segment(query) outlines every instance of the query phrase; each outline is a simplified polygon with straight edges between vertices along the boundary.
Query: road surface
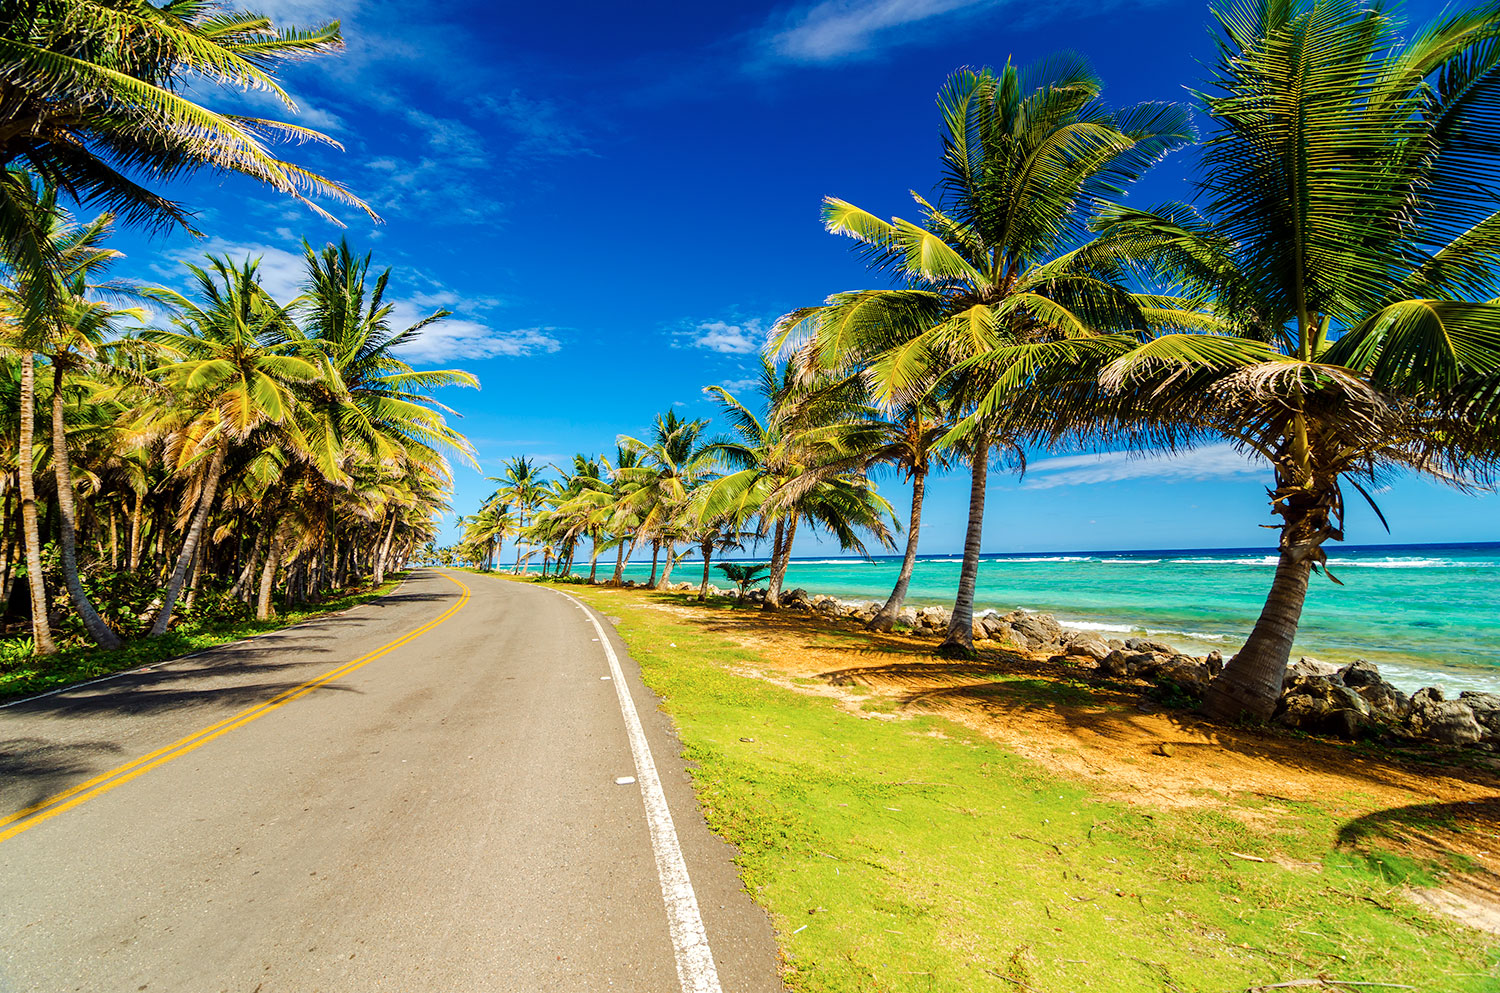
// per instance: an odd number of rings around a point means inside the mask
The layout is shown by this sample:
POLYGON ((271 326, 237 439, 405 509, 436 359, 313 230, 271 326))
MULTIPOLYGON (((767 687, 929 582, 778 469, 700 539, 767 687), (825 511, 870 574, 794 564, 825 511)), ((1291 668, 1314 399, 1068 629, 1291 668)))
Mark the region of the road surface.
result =
POLYGON ((609 624, 556 591, 472 574, 419 571, 395 593, 344 614, 0 710, 0 993, 85 990, 274 993, 285 991, 612 991, 761 993, 780 990, 770 921, 740 888, 728 848, 704 826, 670 727, 609 624))

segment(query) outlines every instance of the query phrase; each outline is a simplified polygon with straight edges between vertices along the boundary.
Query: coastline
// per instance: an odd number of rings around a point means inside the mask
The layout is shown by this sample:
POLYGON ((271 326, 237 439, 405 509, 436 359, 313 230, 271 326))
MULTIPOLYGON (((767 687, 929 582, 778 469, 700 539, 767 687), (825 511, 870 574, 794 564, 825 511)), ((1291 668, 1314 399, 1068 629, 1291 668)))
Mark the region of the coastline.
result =
MULTIPOLYGON (((1343 586, 1316 577, 1293 654, 1345 665, 1362 658, 1374 663, 1404 692, 1435 684, 1450 692, 1500 690, 1500 566, 1500 543, 1344 546, 1330 554, 1330 567, 1343 586)), ((1274 553, 1263 548, 1205 548, 983 554, 975 600, 975 613, 1022 611, 1051 614, 1068 629, 1097 632, 1103 638, 1147 638, 1167 642, 1186 654, 1235 653, 1255 621, 1275 562, 1274 553)), ((894 555, 869 558, 810 556, 791 560, 784 585, 857 605, 887 599, 901 560, 894 555)), ((905 604, 915 607, 950 607, 961 558, 950 554, 920 555, 905 604)), ((701 580, 701 560, 682 560, 674 571, 673 581, 701 580)), ((627 564, 626 578, 644 581, 651 567, 649 562, 627 564)), ((754 562, 761 559, 741 555, 729 561, 754 562)), ((715 568, 710 582, 727 583, 715 568)))

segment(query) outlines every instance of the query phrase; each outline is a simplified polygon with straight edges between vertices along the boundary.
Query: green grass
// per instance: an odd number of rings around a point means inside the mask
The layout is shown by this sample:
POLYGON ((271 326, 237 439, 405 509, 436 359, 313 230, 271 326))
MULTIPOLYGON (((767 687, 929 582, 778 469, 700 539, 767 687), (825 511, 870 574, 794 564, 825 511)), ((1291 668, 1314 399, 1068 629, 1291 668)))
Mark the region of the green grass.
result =
MULTIPOLYGON (((1430 992, 1500 990, 1500 957, 1491 938, 1421 911, 1399 895, 1401 883, 1427 884, 1442 867, 1339 843, 1338 801, 1296 804, 1262 829, 1212 807, 1189 811, 1135 808, 1102 797, 952 723, 928 716, 896 721, 862 719, 825 698, 803 695, 726 669, 756 662, 755 654, 617 595, 571 589, 622 620, 618 627, 679 729, 711 827, 735 845, 744 883, 776 921, 790 987, 799 991, 1229 991, 1320 976, 1346 981, 1405 984, 1430 992), (1279 856, 1305 865, 1286 869, 1271 859, 1279 856)), ((1076 702, 1085 689, 1009 679, 996 687, 1036 701, 1076 702)))
POLYGON ((301 606, 267 621, 243 620, 229 622, 206 619, 191 619, 181 623, 159 638, 136 640, 115 651, 105 651, 92 647, 66 648, 50 656, 28 656, 8 665, 0 666, 0 701, 31 695, 192 653, 257 634, 276 630, 320 616, 348 609, 387 593, 398 585, 405 576, 397 575, 377 588, 362 589, 321 603, 301 606))

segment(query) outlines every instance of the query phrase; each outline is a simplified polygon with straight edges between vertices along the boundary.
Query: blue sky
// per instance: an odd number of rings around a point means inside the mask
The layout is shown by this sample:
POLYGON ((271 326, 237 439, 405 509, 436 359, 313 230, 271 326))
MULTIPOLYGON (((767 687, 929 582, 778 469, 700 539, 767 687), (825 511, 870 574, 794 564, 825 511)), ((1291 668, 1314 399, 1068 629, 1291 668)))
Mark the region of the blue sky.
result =
MULTIPOLYGON (((842 241, 821 231, 820 198, 834 194, 883 215, 909 212, 908 190, 930 192, 939 171, 935 91, 955 66, 1027 62, 1064 47, 1085 52, 1103 75, 1108 101, 1189 100, 1211 52, 1206 5, 1150 0, 1025 4, 1003 0, 834 0, 786 4, 582 3, 417 3, 410 0, 270 0, 254 5, 276 19, 305 26, 341 18, 348 52, 296 67, 285 75, 304 123, 338 138, 346 150, 292 149, 290 157, 347 183, 382 215, 382 225, 338 206, 346 231, 244 180, 201 178, 173 192, 198 210, 206 240, 122 234, 126 274, 180 285, 183 261, 207 252, 261 255, 267 285, 290 297, 299 281, 301 239, 317 245, 341 235, 395 270, 391 290, 407 323, 439 307, 456 311, 406 356, 420 367, 462 367, 478 374, 484 388, 444 393, 479 452, 481 471, 456 466, 455 511, 470 513, 493 487, 483 480, 514 454, 563 463, 575 452, 612 452, 617 434, 644 434, 655 414, 675 405, 685 416, 712 416, 702 386, 747 387, 763 330, 784 311, 873 282, 842 241)), ((1026 478, 995 474, 986 515, 986 551, 1269 545, 1265 471, 1220 445, 1173 459, 1035 452, 1026 478)), ((1393 527, 1389 537, 1363 505, 1350 510, 1351 542, 1500 540, 1493 498, 1463 495, 1417 480, 1395 480, 1379 498, 1393 527)), ((969 483, 960 472, 930 485, 922 551, 953 552, 961 547, 969 483)), ((1190 150, 1168 159, 1133 194, 1142 203, 1183 196, 1195 162, 1190 150)), ((908 495, 898 479, 886 478, 881 490, 905 515, 908 495)), ((827 552, 814 536, 799 537, 797 555, 827 552)), ((1433 14, 1436 3, 1408 5, 1413 21, 1433 14)), ((257 99, 249 106, 270 117, 276 109, 257 99)))

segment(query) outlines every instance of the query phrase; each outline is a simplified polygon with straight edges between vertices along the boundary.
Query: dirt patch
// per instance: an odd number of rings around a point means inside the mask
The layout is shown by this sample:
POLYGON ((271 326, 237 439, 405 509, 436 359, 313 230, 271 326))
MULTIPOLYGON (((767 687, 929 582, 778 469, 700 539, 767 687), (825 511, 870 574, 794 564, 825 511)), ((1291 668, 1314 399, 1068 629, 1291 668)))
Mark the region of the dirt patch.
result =
POLYGON ((865 632, 851 622, 835 623, 806 614, 701 608, 667 597, 613 590, 642 607, 662 611, 756 653, 761 665, 740 671, 795 691, 836 698, 845 709, 862 717, 935 713, 976 731, 1060 774, 1086 782, 1094 793, 1127 803, 1172 808, 1217 807, 1256 826, 1271 827, 1281 818, 1298 816, 1294 805, 1315 802, 1347 825, 1340 838, 1355 848, 1378 848, 1452 866, 1439 886, 1410 890, 1412 899, 1481 927, 1500 927, 1500 772, 1481 755, 1377 748, 1319 740, 1269 729, 1236 728, 1208 723, 1190 711, 1161 708, 1144 699, 1145 684, 1097 679, 1090 665, 1053 662, 983 642, 976 660, 955 662, 934 655, 935 641, 865 632))

